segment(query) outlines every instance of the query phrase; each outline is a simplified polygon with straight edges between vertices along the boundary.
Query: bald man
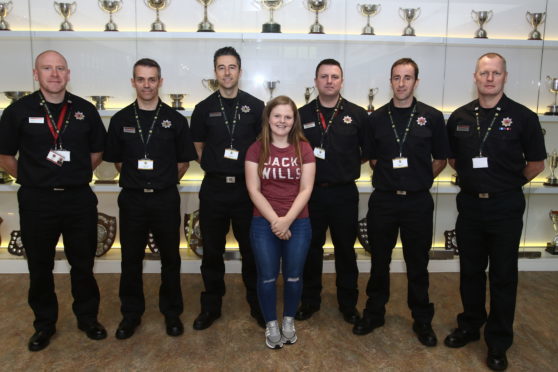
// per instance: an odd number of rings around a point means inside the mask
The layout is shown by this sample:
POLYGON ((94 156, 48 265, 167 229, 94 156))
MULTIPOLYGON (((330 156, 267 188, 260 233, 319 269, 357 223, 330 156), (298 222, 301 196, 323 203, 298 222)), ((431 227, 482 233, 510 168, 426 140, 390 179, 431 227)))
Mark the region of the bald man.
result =
POLYGON ((47 347, 56 330, 58 307, 52 271, 54 266, 55 249, 61 235, 66 257, 71 267, 70 276, 74 301, 72 307, 77 319, 78 328, 91 339, 98 340, 106 338, 106 330, 97 320, 100 297, 93 271, 97 233, 97 198, 89 186, 93 170, 101 162, 106 132, 98 112, 92 104, 68 92, 66 86, 70 79, 70 72, 65 58, 56 51, 49 50, 37 55, 33 75, 40 87, 38 91, 17 101, 5 109, 0 120, 0 166, 9 172, 21 186, 17 194, 19 206, 20 225, 30 276, 30 285, 28 301, 35 315, 34 326, 35 332, 29 341, 28 347, 30 351, 38 351, 47 347))

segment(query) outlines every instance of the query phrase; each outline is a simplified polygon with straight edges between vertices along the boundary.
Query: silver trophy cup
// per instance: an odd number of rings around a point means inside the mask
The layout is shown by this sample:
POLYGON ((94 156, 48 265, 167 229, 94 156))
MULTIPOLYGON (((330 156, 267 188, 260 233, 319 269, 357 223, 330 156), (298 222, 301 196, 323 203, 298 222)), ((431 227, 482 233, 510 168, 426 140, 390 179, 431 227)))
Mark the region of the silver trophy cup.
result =
POLYGON ((558 179, 556 176, 556 169, 558 166, 558 154, 555 150, 550 155, 549 153, 547 160, 548 164, 551 174, 547 177, 547 181, 543 184, 546 186, 551 186, 555 187, 558 186, 558 179))
POLYGON ((97 110, 105 110, 105 104, 107 101, 111 96, 100 95, 96 95, 94 96, 90 96, 90 97, 94 103, 97 110))
POLYGON ((549 91, 555 95, 554 104, 552 105, 547 106, 549 110, 549 111, 544 114, 547 115, 558 115, 558 106, 557 102, 558 94, 558 78, 552 78, 549 76, 546 77, 547 84, 549 88, 549 91))
POLYGON ((324 34, 324 28, 319 22, 319 13, 325 11, 328 5, 327 0, 306 0, 306 5, 309 10, 315 12, 315 22, 311 27, 309 33, 314 34, 324 34))
POLYGON ((172 100, 172 104, 171 107, 176 110, 185 110, 185 109, 182 104, 182 101, 187 94, 175 93, 173 94, 169 94, 169 96, 172 100))
POLYGON ((12 3, 13 2, 10 1, 6 2, 1 2, 0 5, 0 31, 8 31, 10 30, 9 25, 9 23, 5 21, 5 17, 8 15, 12 8, 12 3))
POLYGON ((369 103, 367 108, 369 113, 373 112, 375 109, 372 102, 373 102, 374 98, 377 93, 379 89, 377 88, 370 88, 369 91, 368 95, 368 99, 369 103))
POLYGON ((308 103, 311 97, 315 90, 315 87, 313 86, 311 87, 307 87, 306 86, 304 96, 306 105, 308 103))
POLYGON ((202 4, 204 7, 204 19, 199 23, 197 32, 214 32, 214 28, 212 23, 208 21, 207 10, 208 6, 215 0, 198 0, 198 2, 202 4))
POLYGON ((281 82, 278 80, 276 81, 268 81, 266 82, 266 86, 268 89, 270 93, 270 101, 273 97, 273 91, 276 89, 277 85, 281 82))
POLYGON ((555 235, 551 242, 548 242, 547 245, 546 251, 554 255, 558 254, 558 210, 551 210, 549 213, 549 217, 552 222, 555 235))
POLYGON ((117 25, 113 21, 113 13, 118 12, 121 8, 124 0, 98 0, 99 7, 104 11, 109 14, 109 22, 105 26, 105 31, 118 31, 117 25))
POLYGON ((281 33, 281 25, 275 22, 274 21, 274 11, 280 8, 283 4, 283 0, 260 0, 259 2, 266 8, 270 11, 270 18, 269 22, 262 24, 262 33, 281 33))
POLYGON ((160 11, 166 8, 170 5, 170 0, 144 0, 145 4, 150 8, 156 11, 156 20, 152 23, 150 32, 164 32, 166 31, 164 23, 160 19, 159 14, 160 16, 160 11))
POLYGON ((214 92, 219 88, 219 84, 217 80, 218 79, 202 79, 202 84, 204 87, 212 92, 214 92))
POLYGON ((31 92, 29 91, 5 91, 4 93, 7 98, 11 100, 11 103, 13 103, 25 96, 31 94, 31 92))
POLYGON ((537 29, 540 24, 544 23, 546 16, 546 12, 540 13, 532 13, 528 11, 527 13, 526 11, 526 19, 529 24, 533 27, 533 29, 529 34, 528 40, 541 40, 542 38, 541 32, 537 29))
POLYGON ((474 21, 479 25, 479 29, 477 29, 474 35, 475 38, 487 38, 487 34, 486 30, 483 29, 484 24, 489 22, 491 19, 493 14, 492 10, 488 11, 478 11, 472 10, 471 12, 471 16, 474 21))
POLYGON ((375 15, 379 13, 381 9, 381 5, 379 4, 358 4, 357 7, 360 13, 365 16, 367 17, 367 23, 364 27, 362 33, 362 35, 375 35, 374 30, 374 29, 370 24, 370 18, 375 15))
POLYGON ((402 19, 407 22, 407 26, 403 30, 402 36, 415 36, 415 31, 413 27, 411 27, 411 23, 418 18, 421 14, 421 7, 417 8, 399 8, 399 14, 402 19))
POLYGON ((55 1, 54 3, 54 7, 57 13, 63 17, 64 21, 61 23, 59 31, 74 31, 72 24, 67 20, 71 15, 75 13, 77 5, 75 1, 71 3, 59 3, 55 1))

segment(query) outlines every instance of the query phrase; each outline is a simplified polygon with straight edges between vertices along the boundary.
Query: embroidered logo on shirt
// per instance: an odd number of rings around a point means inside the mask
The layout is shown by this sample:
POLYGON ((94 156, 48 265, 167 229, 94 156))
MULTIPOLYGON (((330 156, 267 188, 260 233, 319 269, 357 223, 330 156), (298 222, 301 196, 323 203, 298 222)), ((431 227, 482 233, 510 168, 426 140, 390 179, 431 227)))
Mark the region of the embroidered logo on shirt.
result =
POLYGON ((161 124, 163 128, 170 128, 172 125, 171 121, 169 120, 163 120, 161 124))
POLYGON ((422 117, 418 117, 416 122, 419 126, 423 126, 426 125, 427 121, 426 118, 421 116, 422 117))
POLYGON ((244 105, 241 107, 241 111, 244 113, 248 113, 252 110, 251 109, 248 105, 244 105))
POLYGON ((343 122, 347 124, 351 124, 353 120, 348 114, 347 116, 343 117, 343 122))
POLYGON ((510 127, 512 123, 512 119, 508 117, 507 117, 503 119, 501 123, 502 125, 502 126, 506 127, 510 127))
POLYGON ((75 119, 80 120, 84 120, 85 116, 81 111, 76 111, 74 115, 75 119))

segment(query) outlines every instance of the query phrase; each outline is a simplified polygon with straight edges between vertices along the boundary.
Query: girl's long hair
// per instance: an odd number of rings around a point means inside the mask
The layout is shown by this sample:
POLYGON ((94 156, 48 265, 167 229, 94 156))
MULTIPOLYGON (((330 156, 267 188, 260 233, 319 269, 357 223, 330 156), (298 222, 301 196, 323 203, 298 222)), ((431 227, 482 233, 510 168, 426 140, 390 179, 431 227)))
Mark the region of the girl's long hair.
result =
POLYGON ((268 102, 262 114, 262 129, 258 139, 261 143, 261 150, 258 163, 258 174, 263 178, 263 173, 264 165, 268 159, 270 154, 270 148, 272 140, 272 134, 270 129, 269 120, 271 112, 277 105, 289 105, 293 112, 294 123, 288 135, 288 143, 294 146, 299 165, 302 169, 302 158, 300 144, 301 141, 308 142, 304 135, 298 110, 293 100, 286 96, 277 96, 268 102))

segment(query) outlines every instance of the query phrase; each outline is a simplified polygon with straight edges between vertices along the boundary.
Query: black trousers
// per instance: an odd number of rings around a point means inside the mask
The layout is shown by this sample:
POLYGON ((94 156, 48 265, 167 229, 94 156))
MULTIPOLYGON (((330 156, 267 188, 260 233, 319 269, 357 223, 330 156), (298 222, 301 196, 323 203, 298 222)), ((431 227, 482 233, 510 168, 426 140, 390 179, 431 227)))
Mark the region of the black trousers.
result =
POLYGON ((309 212, 312 230, 311 242, 304 270, 303 292, 301 302, 312 307, 319 307, 321 303, 322 278, 324 245, 326 240, 326 232, 329 227, 332 241, 334 248, 338 305, 341 311, 347 311, 355 308, 358 298, 357 282, 358 278, 358 270, 354 246, 357 235, 359 193, 356 184, 353 182, 348 184, 325 187, 315 185, 309 203, 309 212))
POLYGON ((371 272, 366 291, 368 296, 364 315, 377 320, 383 320, 385 315, 385 307, 390 297, 390 267, 392 251, 396 244, 398 235, 400 232, 407 272, 408 285, 407 302, 414 320, 420 322, 430 323, 434 314, 434 306, 429 300, 428 290, 429 286, 428 264, 429 260, 429 253, 432 243, 433 221, 433 200, 431 195, 428 191, 399 195, 394 192, 384 192, 375 190, 370 197, 367 217, 368 225, 368 232, 371 248, 371 272))
POLYGON ((497 352, 505 352, 513 343, 513 329, 518 277, 518 252, 523 224, 522 218, 525 208, 525 200, 522 190, 493 195, 488 199, 483 199, 462 192, 458 194, 456 200, 459 214, 456 225, 457 241, 460 259, 460 292, 464 310, 457 318, 459 327, 469 330, 477 331, 486 322, 484 334, 488 347, 497 352), (488 318, 485 306, 486 298, 486 270, 489 263, 490 311, 488 318))
POLYGON ((245 183, 244 176, 236 176, 235 183, 227 183, 224 177, 206 174, 202 183, 199 195, 200 201, 200 227, 203 240, 203 254, 201 268, 205 289, 201 295, 201 310, 217 314, 221 313, 222 299, 226 290, 224 279, 225 267, 223 255, 225 251, 226 237, 232 221, 233 234, 239 245, 239 249, 242 256, 242 278, 247 291, 246 298, 253 312, 260 312, 256 291, 257 275, 255 261, 250 244, 249 233, 250 225, 253 214, 253 206, 249 198, 245 183))
POLYGON ((79 321, 89 321, 97 319, 100 297, 99 290, 93 272, 97 235, 97 198, 88 185, 84 186, 57 191, 23 186, 18 190, 18 198, 22 241, 25 248, 30 276, 30 283, 28 301, 35 315, 34 326, 36 330, 54 329, 58 316, 58 305, 53 276, 54 261, 56 244, 62 234, 65 255, 71 267, 70 275, 73 300, 72 309, 79 321))
POLYGON ((145 193, 141 190, 123 189, 118 198, 121 249, 122 255, 119 295, 121 302, 121 313, 126 318, 139 320, 145 311, 145 303, 142 278, 143 262, 149 231, 152 232, 160 253, 161 265, 161 283, 159 293, 159 310, 167 317, 177 317, 183 312, 183 301, 180 280, 180 274, 181 260, 179 252, 180 235, 180 198, 177 188, 175 186, 162 190, 145 193))

